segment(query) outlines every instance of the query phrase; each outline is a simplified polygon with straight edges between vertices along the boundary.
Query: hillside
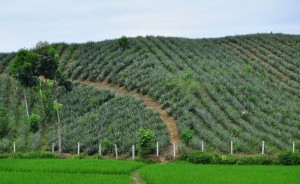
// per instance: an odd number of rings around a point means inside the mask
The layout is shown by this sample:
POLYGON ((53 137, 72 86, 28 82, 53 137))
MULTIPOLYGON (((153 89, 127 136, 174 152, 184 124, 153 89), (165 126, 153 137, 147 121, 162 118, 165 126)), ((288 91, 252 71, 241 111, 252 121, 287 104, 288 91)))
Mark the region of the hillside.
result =
MULTIPOLYGON (((59 43, 54 45, 60 55, 60 63, 63 70, 74 83, 74 90, 60 96, 60 100, 64 107, 62 114, 62 120, 64 125, 63 144, 65 151, 76 151, 76 142, 83 142, 83 149, 88 153, 96 153, 98 142, 106 138, 121 146, 121 151, 130 151, 130 145, 136 143, 136 132, 138 128, 151 128, 156 132, 157 138, 163 148, 167 148, 170 142, 180 142, 178 137, 184 129, 190 129, 195 132, 191 147, 201 149, 201 141, 205 141, 205 150, 216 150, 229 153, 230 141, 234 142, 235 152, 252 153, 259 152, 262 140, 266 142, 266 150, 270 152, 289 149, 295 140, 297 150, 300 146, 300 35, 266 34, 257 34, 213 39, 191 39, 147 36, 143 37, 129 38, 127 47, 121 48, 116 40, 110 40, 99 42, 90 42, 83 44, 69 44, 59 43), (156 104, 150 108, 147 99, 156 104), (169 134, 175 130, 179 132, 169 134)), ((15 140, 21 149, 48 149, 49 145, 56 140, 55 121, 46 125, 38 133, 28 133, 28 126, 24 123, 25 115, 23 96, 23 91, 19 86, 9 75, 8 62, 13 58, 13 54, 0 54, 0 101, 2 109, 1 118, 7 121, 6 130, 1 139, 0 146, 0 152, 9 151, 11 143, 15 140)), ((38 113, 39 108, 32 104, 31 111, 38 113)), ((39 101, 32 96, 30 102, 39 101)))

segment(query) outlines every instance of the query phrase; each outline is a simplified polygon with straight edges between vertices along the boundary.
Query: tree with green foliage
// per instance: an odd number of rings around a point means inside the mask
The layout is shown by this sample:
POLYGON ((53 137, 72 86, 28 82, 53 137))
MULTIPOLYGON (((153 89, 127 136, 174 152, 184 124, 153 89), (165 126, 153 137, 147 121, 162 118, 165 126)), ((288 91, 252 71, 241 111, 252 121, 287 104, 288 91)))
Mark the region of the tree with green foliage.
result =
MULTIPOLYGON (((59 65, 58 61, 59 57, 54 47, 48 44, 48 42, 39 42, 36 48, 31 51, 24 49, 19 50, 16 55, 14 59, 10 63, 11 72, 14 78, 18 80, 22 85, 27 88, 31 88, 37 85, 39 81, 39 77, 43 77, 45 79, 44 83, 47 83, 43 86, 47 88, 51 87, 52 97, 48 95, 43 95, 42 88, 42 81, 40 81, 40 87, 39 87, 42 104, 42 108, 45 116, 49 116, 53 113, 47 113, 52 111, 49 109, 45 109, 43 108, 52 106, 44 105, 46 101, 48 104, 53 98, 57 105, 55 109, 57 115, 58 137, 58 142, 59 152, 62 152, 61 140, 62 134, 62 129, 59 111, 58 95, 61 86, 67 91, 72 90, 72 83, 66 79, 66 78, 59 69, 59 65), (54 81, 49 86, 48 84, 48 80, 54 81)), ((36 119, 34 117, 30 117, 27 103, 26 92, 25 94, 25 103, 27 115, 28 118, 31 123, 31 127, 32 131, 37 131, 38 127, 36 119)))
POLYGON ((192 139, 194 135, 194 131, 187 128, 185 128, 182 132, 180 136, 183 141, 186 145, 189 145, 191 140, 192 140, 192 139))
POLYGON ((57 129, 58 137, 58 150, 61 154, 62 150, 62 128, 59 110, 60 110, 58 101, 59 87, 62 86, 66 91, 70 91, 72 90, 72 86, 71 82, 66 79, 66 78, 59 69, 58 61, 59 57, 56 51, 52 46, 47 44, 43 44, 43 45, 37 48, 37 50, 39 53, 39 62, 40 64, 38 69, 39 75, 43 76, 46 80, 52 80, 53 82, 53 93, 55 105, 54 109, 56 110, 57 118, 57 123, 58 131, 57 129))
POLYGON ((140 152, 141 156, 144 156, 146 154, 150 153, 154 146, 156 137, 154 132, 152 130, 148 129, 139 129, 138 131, 137 138, 138 136, 138 141, 137 145, 139 150, 139 154, 140 152))
POLYGON ((122 37, 118 39, 119 46, 123 48, 123 49, 127 47, 128 45, 128 38, 126 36, 122 36, 122 37))
POLYGON ((25 87, 24 99, 25 99, 26 114, 29 119, 29 113, 27 100, 26 95, 26 89, 31 88, 37 85, 38 83, 38 76, 39 72, 38 72, 40 64, 39 63, 39 56, 37 53, 24 49, 20 49, 16 54, 16 55, 10 64, 10 68, 12 75, 16 80, 20 82, 23 87, 25 87))

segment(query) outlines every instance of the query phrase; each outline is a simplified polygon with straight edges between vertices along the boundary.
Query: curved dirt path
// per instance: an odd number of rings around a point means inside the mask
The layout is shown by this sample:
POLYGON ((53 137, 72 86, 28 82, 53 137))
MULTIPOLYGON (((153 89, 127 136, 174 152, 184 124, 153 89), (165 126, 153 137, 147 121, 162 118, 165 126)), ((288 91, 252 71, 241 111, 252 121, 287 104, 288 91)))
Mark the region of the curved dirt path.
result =
POLYGON ((146 181, 143 180, 140 176, 139 172, 137 171, 133 171, 135 172, 131 173, 131 178, 135 184, 147 184, 146 181))
POLYGON ((167 111, 163 109, 161 105, 156 101, 152 100, 148 95, 142 95, 134 91, 129 92, 123 87, 109 85, 107 81, 99 82, 82 81, 76 80, 76 81, 86 85, 89 85, 101 88, 105 90, 109 90, 114 92, 120 95, 131 95, 138 98, 142 99, 146 104, 148 109, 158 112, 161 118, 166 124, 167 130, 169 134, 170 143, 169 150, 171 150, 174 148, 170 145, 174 143, 178 146, 181 142, 176 123, 175 119, 172 117, 168 116, 167 111))

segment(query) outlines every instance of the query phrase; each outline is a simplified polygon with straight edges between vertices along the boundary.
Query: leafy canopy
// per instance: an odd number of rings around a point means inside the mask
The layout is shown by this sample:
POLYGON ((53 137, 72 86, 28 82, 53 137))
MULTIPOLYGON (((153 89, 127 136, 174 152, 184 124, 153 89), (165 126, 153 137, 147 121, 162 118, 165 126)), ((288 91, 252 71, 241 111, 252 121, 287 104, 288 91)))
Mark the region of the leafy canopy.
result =
POLYGON ((39 72, 38 72, 40 64, 39 63, 39 56, 37 53, 24 49, 20 49, 17 53, 15 57, 10 64, 11 72, 14 78, 18 80, 23 86, 28 87, 32 87, 37 85, 39 72))

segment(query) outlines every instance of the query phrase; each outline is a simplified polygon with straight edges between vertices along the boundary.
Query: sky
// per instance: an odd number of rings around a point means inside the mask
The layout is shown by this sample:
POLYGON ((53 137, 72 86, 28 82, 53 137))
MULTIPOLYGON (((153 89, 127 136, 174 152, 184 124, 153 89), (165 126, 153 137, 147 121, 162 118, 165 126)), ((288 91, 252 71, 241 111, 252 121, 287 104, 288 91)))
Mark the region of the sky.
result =
POLYGON ((19 50, 21 48, 33 48, 38 41, 77 43, 81 43, 89 41, 99 41, 118 38, 124 35, 129 37, 153 35, 195 38, 206 38, 259 33, 275 33, 300 34, 300 0, 249 0, 245 1, 239 0, 0 0, 0 52, 10 52, 19 50))

